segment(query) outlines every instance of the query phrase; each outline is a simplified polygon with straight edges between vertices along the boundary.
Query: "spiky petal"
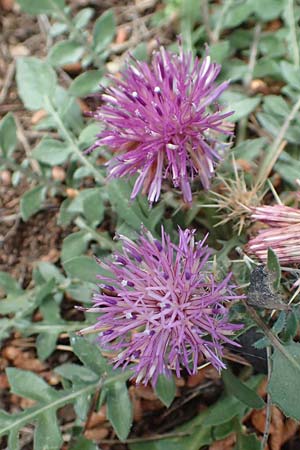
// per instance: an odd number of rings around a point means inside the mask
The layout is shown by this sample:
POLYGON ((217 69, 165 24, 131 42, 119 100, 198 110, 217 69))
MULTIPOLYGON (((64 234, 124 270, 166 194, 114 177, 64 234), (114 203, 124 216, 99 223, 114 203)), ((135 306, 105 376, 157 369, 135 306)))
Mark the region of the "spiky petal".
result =
POLYGON ((181 189, 184 201, 191 202, 192 198, 191 183, 194 178, 199 180, 205 189, 209 188, 215 165, 221 158, 225 145, 217 140, 219 134, 228 135, 232 134, 232 126, 224 121, 233 112, 221 113, 216 101, 229 85, 227 81, 216 86, 215 81, 221 69, 220 65, 212 63, 209 54, 201 61, 197 58, 193 61, 192 54, 180 49, 179 55, 169 53, 162 47, 153 56, 152 65, 131 58, 131 62, 122 73, 121 80, 113 77, 113 84, 102 96, 103 104, 92 115, 106 125, 105 130, 98 135, 98 139, 91 149, 105 145, 112 149, 117 154, 108 164, 109 176, 115 178, 138 174, 131 196, 133 200, 140 191, 147 195, 150 203, 156 202, 159 198, 163 179, 171 180, 175 188, 181 189))
POLYGON ((88 310, 102 313, 93 328, 98 332, 98 341, 104 349, 113 351, 115 366, 123 368, 132 363, 137 382, 151 383, 155 384, 160 374, 169 374, 173 368, 180 377, 181 366, 194 375, 197 370, 198 361, 204 358, 212 363, 218 371, 225 367, 222 359, 224 342, 236 345, 229 336, 242 326, 229 323, 228 310, 225 304, 240 298, 234 291, 234 286, 230 284, 231 273, 218 283, 209 269, 208 259, 211 253, 204 241, 195 242, 194 231, 179 229, 179 244, 175 245, 162 228, 162 240, 158 241, 144 228, 136 244, 124 236, 120 236, 124 251, 114 254, 114 260, 100 263, 102 267, 112 274, 106 278, 100 277, 106 284, 100 285, 100 291, 93 296, 94 307, 88 310))

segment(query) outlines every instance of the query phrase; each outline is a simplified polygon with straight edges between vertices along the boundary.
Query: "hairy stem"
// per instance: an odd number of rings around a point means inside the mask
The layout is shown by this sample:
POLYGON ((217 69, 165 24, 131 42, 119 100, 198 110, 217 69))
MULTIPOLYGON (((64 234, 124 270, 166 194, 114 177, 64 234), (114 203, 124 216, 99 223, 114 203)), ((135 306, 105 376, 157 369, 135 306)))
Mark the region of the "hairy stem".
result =
POLYGON ((96 181, 101 184, 104 184, 105 180, 103 176, 100 173, 87 158, 79 147, 72 135, 69 131, 65 126, 59 114, 53 105, 49 97, 45 97, 45 105, 46 109, 55 121, 58 128, 60 132, 65 139, 67 141, 78 158, 85 166, 89 168, 93 175, 96 181))

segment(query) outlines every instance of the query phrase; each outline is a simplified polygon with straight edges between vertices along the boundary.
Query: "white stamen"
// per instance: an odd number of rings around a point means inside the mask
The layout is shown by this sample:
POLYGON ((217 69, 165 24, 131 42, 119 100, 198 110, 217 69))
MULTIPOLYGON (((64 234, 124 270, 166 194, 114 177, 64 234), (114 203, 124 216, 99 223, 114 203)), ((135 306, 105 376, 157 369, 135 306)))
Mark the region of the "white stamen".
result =
POLYGON ((126 287, 128 283, 127 280, 122 280, 121 283, 121 285, 125 287, 125 285, 126 287))
POLYGON ((131 312, 127 312, 125 315, 126 319, 131 319, 133 316, 131 312))
POLYGON ((136 98, 138 97, 138 93, 135 91, 133 91, 132 94, 133 97, 136 98))
POLYGON ((169 143, 165 146, 168 148, 172 150, 176 150, 178 147, 178 145, 173 144, 169 143))
POLYGON ((156 93, 160 93, 161 91, 160 87, 158 86, 157 85, 154 89, 155 94, 156 93))

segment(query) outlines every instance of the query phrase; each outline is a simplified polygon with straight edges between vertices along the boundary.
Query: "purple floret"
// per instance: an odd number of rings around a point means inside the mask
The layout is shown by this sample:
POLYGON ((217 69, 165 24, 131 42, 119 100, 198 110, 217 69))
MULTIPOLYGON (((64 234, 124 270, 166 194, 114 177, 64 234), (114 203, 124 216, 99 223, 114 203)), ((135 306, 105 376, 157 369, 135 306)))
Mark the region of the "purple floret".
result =
POLYGON ((234 286, 230 284, 231 273, 222 281, 216 281, 208 266, 208 260, 211 253, 204 240, 195 243, 194 231, 179 229, 179 245, 172 243, 168 234, 162 229, 162 242, 157 241, 148 230, 143 229, 137 244, 124 236, 120 236, 123 248, 122 252, 114 254, 114 261, 100 262, 101 267, 110 272, 110 276, 100 278, 105 284, 100 285, 100 291, 93 296, 94 307, 87 311, 102 313, 92 327, 98 333, 98 340, 103 349, 114 352, 114 367, 125 367, 130 363, 137 381, 146 384, 150 381, 155 385, 160 374, 170 375, 172 369, 179 378, 182 366, 190 374, 196 374, 199 361, 208 360, 218 371, 225 367, 222 359, 224 342, 237 345, 230 337, 241 325, 229 323, 228 308, 224 305, 240 298, 234 291, 234 286))
POLYGON ((131 58, 131 62, 122 73, 121 80, 113 77, 113 85, 106 89, 106 93, 101 96, 103 103, 92 115, 106 126, 104 131, 99 134, 96 142, 90 150, 105 145, 114 151, 114 157, 108 164, 109 177, 116 178, 138 174, 131 196, 133 200, 140 191, 147 195, 151 204, 159 199, 163 179, 171 180, 174 187, 181 190, 184 201, 190 203, 192 199, 191 181, 199 179, 204 189, 209 189, 210 180, 214 173, 216 163, 220 160, 225 145, 217 139, 219 134, 232 135, 232 126, 224 120, 233 112, 222 113, 216 101, 228 86, 227 80, 216 86, 215 81, 221 69, 220 65, 212 63, 209 55, 205 56, 201 62, 198 58, 193 59, 192 54, 181 49, 179 55, 170 53, 162 47, 154 54, 151 65, 131 58))

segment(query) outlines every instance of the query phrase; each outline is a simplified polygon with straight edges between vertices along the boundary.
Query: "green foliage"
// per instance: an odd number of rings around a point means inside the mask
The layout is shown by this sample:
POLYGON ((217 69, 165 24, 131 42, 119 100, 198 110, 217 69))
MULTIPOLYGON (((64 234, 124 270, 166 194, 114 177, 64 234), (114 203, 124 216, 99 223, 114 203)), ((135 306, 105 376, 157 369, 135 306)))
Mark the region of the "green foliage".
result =
POLYGON ((250 389, 247 385, 241 382, 238 378, 234 376, 230 369, 227 369, 223 371, 222 377, 226 387, 229 393, 233 395, 242 402, 247 405, 251 407, 256 409, 260 409, 265 406, 264 401, 258 395, 255 391, 250 389))
POLYGON ((14 151, 16 147, 17 142, 16 125, 14 117, 10 112, 0 121, 0 156, 7 157, 11 156, 14 151))
POLYGON ((78 62, 82 56, 84 52, 84 47, 78 43, 74 41, 70 40, 65 40, 59 42, 53 46, 48 56, 49 61, 53 66, 57 67, 78 62))
POLYGON ((33 15, 42 14, 47 14, 56 13, 56 12, 61 10, 65 6, 64 1, 65 0, 18 0, 18 2, 22 10, 23 11, 33 15))
POLYGON ((53 97, 56 85, 56 74, 49 64, 34 57, 24 57, 17 60, 17 72, 16 79, 18 88, 18 92, 26 108, 30 110, 37 110, 45 107, 45 96, 53 97))
POLYGON ((172 403, 175 397, 176 392, 176 388, 175 381, 173 376, 169 377, 162 375, 158 376, 158 380, 155 388, 155 392, 157 396, 163 403, 166 407, 169 407, 172 403))
POLYGON ((279 406, 287 416, 295 418, 296 420, 300 420, 300 407, 297 395, 294 394, 300 389, 300 343, 290 342, 284 346, 285 353, 283 353, 276 348, 272 357, 273 365, 270 383, 268 389, 272 399, 272 402, 279 406))
POLYGON ((113 39, 115 32, 116 27, 114 15, 113 10, 108 10, 99 17, 95 23, 93 31, 93 44, 96 52, 100 52, 106 49, 107 47, 113 39))
POLYGON ((23 220, 26 221, 34 214, 40 210, 44 200, 45 200, 46 190, 45 186, 41 185, 42 186, 37 186, 24 194, 21 199, 20 205, 20 209, 21 215, 23 220))

